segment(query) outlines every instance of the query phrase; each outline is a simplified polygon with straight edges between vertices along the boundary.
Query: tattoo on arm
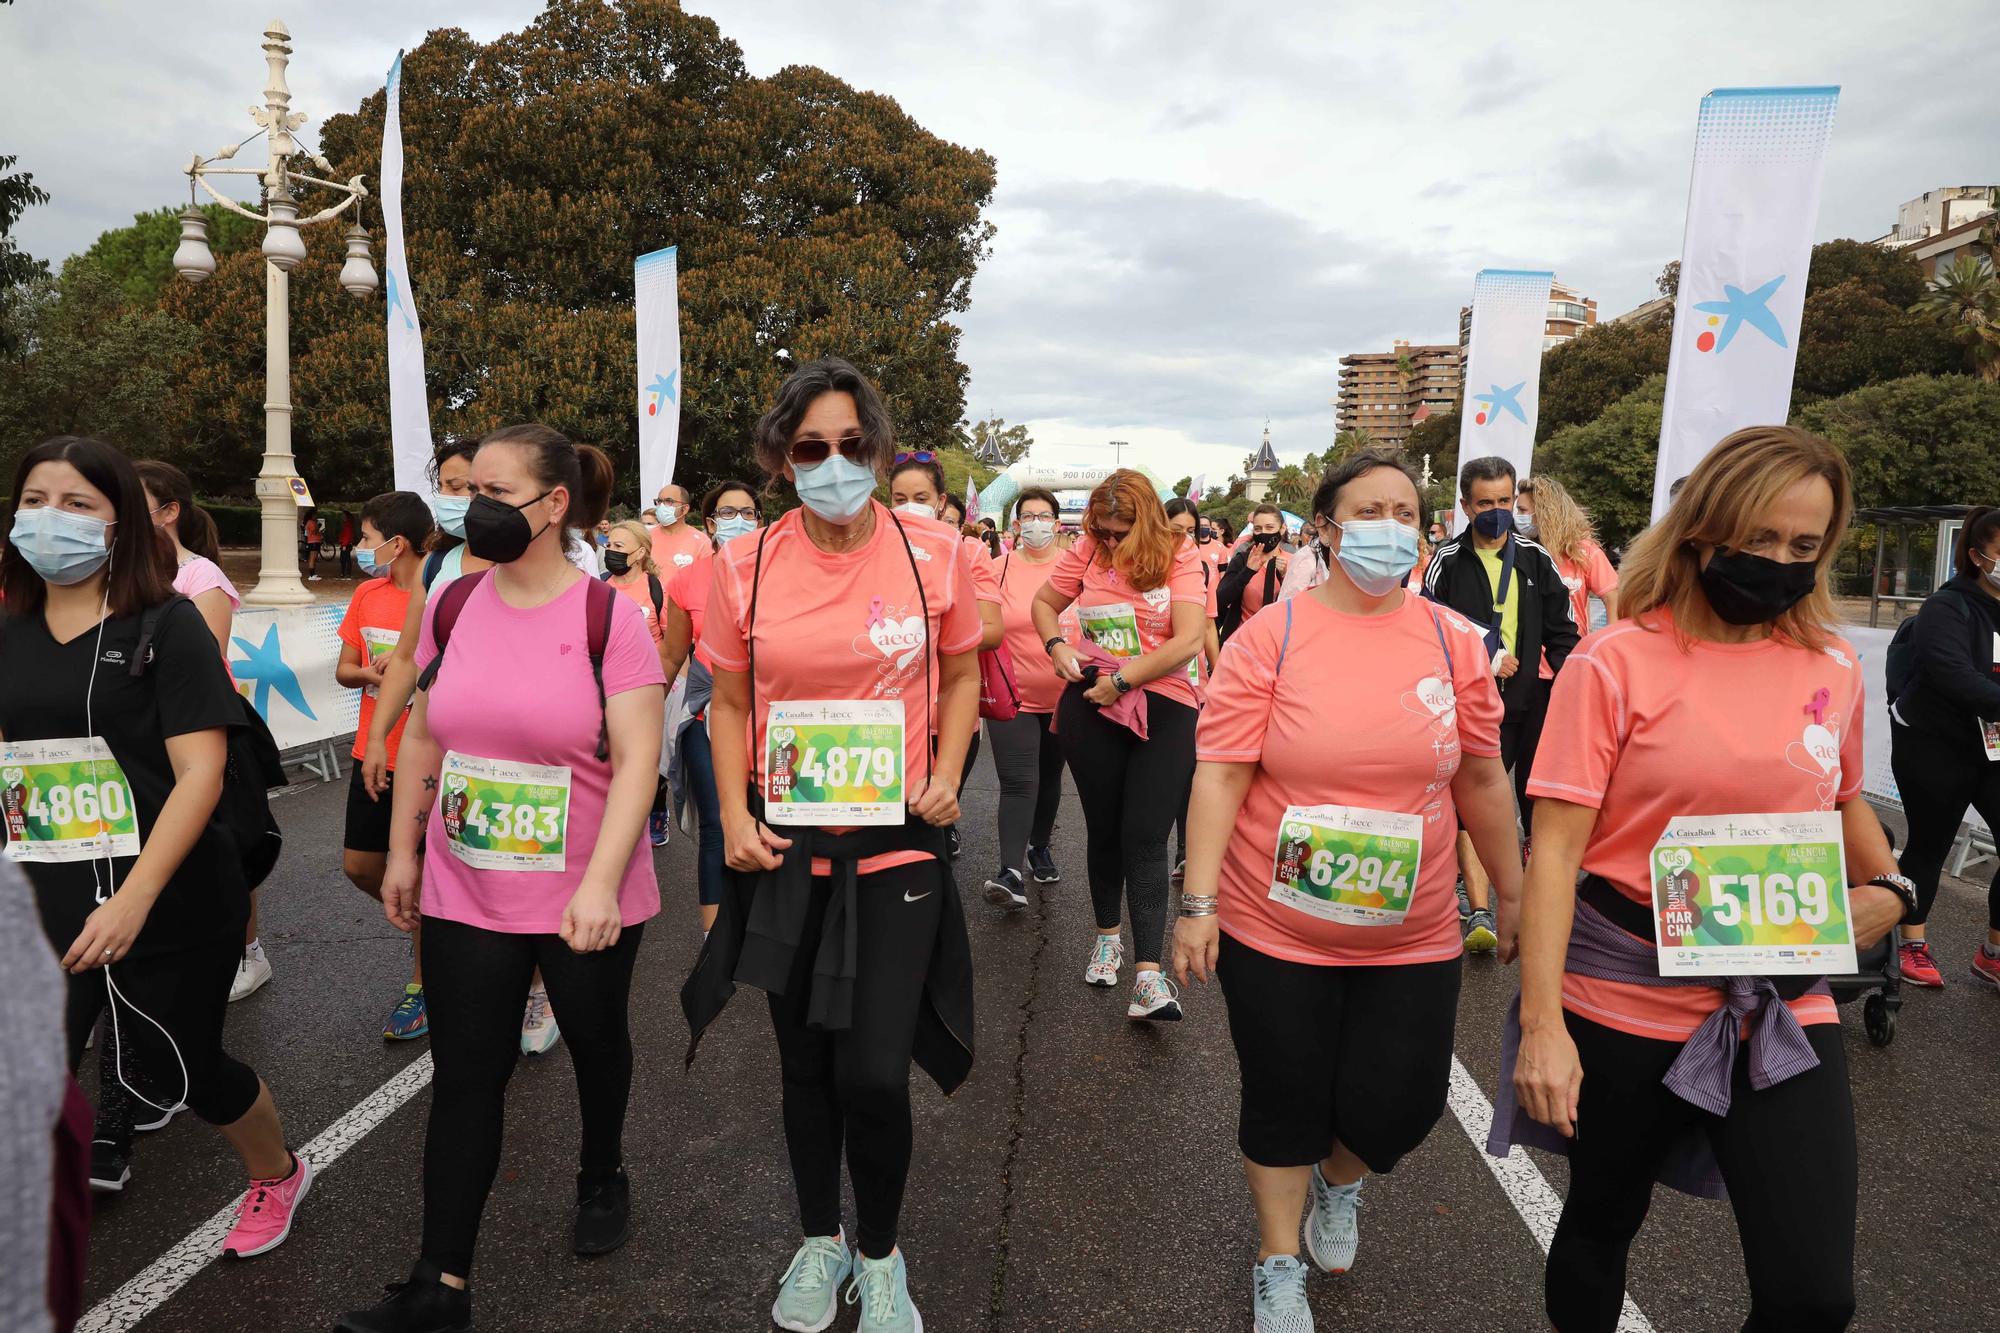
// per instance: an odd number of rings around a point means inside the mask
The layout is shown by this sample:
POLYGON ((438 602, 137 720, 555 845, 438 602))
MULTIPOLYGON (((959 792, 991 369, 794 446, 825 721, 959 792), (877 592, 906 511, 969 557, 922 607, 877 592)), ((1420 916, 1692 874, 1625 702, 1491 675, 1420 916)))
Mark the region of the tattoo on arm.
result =
POLYGON ((426 776, 422 779, 424 790, 427 792, 436 790, 439 782, 435 776, 426 776))

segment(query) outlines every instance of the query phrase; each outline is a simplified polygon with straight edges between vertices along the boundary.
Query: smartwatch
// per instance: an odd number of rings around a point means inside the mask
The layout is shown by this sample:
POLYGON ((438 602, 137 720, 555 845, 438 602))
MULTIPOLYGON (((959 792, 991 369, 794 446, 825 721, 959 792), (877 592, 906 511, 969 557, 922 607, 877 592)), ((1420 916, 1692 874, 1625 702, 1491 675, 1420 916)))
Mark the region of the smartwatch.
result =
POLYGON ((1122 670, 1113 674, 1111 680, 1118 694, 1122 697, 1134 687, 1122 676, 1122 670))
POLYGON ((1904 910, 1901 920, 1905 922, 1918 911, 1918 897, 1914 882, 1900 874, 1884 874, 1867 881, 1869 885, 1885 888, 1894 893, 1903 902, 1904 910))
POLYGON ((1052 657, 1054 647, 1067 641, 1063 635, 1056 635, 1047 639, 1044 644, 1045 653, 1052 657))

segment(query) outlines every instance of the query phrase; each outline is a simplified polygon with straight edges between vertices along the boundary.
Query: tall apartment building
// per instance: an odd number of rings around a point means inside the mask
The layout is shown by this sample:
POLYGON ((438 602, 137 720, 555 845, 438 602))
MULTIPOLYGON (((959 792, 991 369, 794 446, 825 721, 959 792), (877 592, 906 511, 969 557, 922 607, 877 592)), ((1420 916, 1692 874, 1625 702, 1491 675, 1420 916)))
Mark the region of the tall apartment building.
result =
POLYGON ((1341 358, 1337 418, 1339 430, 1363 429, 1379 443, 1400 448, 1413 426, 1432 415, 1451 412, 1463 384, 1461 348, 1449 345, 1415 345, 1397 339, 1389 352, 1351 354, 1341 358))
MULTIPOLYGON (((1584 329, 1598 322, 1597 302, 1556 281, 1551 287, 1543 340, 1544 351, 1571 340, 1584 329)), ((1470 306, 1461 307, 1459 327, 1459 346, 1462 351, 1469 343, 1472 311, 1470 306)))
POLYGON ((1898 250, 1915 260, 1928 281, 1936 278, 1940 270, 1968 255, 1984 263, 1987 257, 1977 241, 1994 213, 1992 198, 1997 186, 1958 186, 1932 190, 1899 206, 1895 230, 1873 241, 1878 246, 1898 250))

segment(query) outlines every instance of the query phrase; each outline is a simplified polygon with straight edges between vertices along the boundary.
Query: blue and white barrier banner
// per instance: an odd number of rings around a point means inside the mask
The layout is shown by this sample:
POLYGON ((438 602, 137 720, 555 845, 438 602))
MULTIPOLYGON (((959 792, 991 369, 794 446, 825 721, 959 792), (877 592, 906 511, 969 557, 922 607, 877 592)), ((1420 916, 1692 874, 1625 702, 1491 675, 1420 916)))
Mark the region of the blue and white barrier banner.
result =
POLYGON ((1538 410, 1539 374, 1553 273, 1549 271, 1486 269, 1476 275, 1465 374, 1459 455, 1460 463, 1494 455, 1511 462, 1519 479, 1530 476, 1538 410))
POLYGON ((1837 86, 1715 90, 1701 101, 1681 263, 1652 512, 1656 519, 1665 511, 1672 484, 1685 477, 1716 443, 1739 428, 1787 422, 1812 241, 1820 200, 1825 149, 1840 92, 1837 86))
POLYGON ((360 691, 341 686, 334 677, 342 646, 337 633, 349 603, 324 600, 304 607, 240 607, 232 620, 228 661, 238 691, 252 702, 271 730, 279 748, 287 750, 351 734, 357 731, 360 691))
POLYGON ((409 282, 402 218, 402 177, 403 157, 399 107, 402 52, 389 69, 385 87, 386 110, 381 163, 381 187, 385 237, 387 359, 394 487, 428 497, 432 494, 426 471, 433 455, 428 406, 422 333, 414 295, 409 282))
POLYGON ((660 488, 674 478, 679 433, 681 352, 678 319, 677 274, 677 247, 669 247, 639 256, 635 262, 635 301, 639 483, 642 503, 650 503, 660 488))

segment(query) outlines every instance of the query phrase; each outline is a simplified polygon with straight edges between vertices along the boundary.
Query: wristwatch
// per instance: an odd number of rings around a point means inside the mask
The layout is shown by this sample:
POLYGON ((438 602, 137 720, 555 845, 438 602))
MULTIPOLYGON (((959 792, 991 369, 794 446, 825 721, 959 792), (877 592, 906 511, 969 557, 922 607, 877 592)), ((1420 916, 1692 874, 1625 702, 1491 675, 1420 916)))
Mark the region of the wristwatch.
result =
POLYGON ((1888 889, 1897 895, 1904 905, 1902 921, 1907 922, 1918 910, 1918 896, 1914 883, 1903 875, 1896 873, 1877 876, 1866 882, 1871 885, 1888 889))
POLYGON ((1063 635, 1056 635, 1047 639, 1044 644, 1045 653, 1052 657, 1054 647, 1067 641, 1063 635))
POLYGON ((1122 671, 1114 673, 1111 678, 1112 682, 1118 694, 1122 696, 1130 691, 1133 687, 1122 675, 1122 671))

